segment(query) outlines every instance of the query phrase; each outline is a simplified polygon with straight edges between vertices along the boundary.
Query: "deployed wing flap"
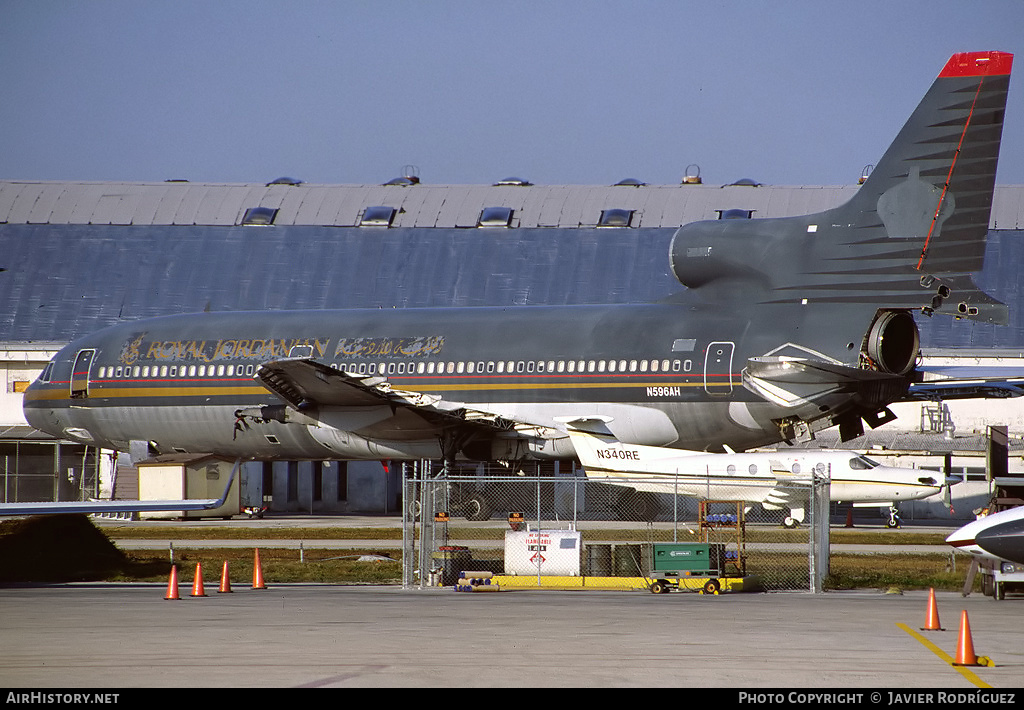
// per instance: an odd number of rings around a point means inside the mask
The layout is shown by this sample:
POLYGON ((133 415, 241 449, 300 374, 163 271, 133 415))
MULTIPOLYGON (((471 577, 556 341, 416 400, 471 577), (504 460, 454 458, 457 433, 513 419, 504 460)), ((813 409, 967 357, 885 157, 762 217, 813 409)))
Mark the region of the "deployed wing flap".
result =
POLYGON ((272 361, 261 366, 255 376, 265 387, 299 411, 311 410, 317 407, 349 407, 389 405, 394 408, 408 409, 438 424, 478 425, 490 430, 512 432, 530 436, 548 437, 563 434, 542 424, 507 417, 499 413, 475 408, 431 394, 393 388, 386 378, 361 376, 342 371, 310 359, 301 358, 272 361))
POLYGON ((390 385, 385 378, 354 376, 310 359, 301 358, 272 361, 259 366, 255 377, 266 388, 294 407, 301 410, 313 405, 345 406, 377 405, 392 398, 390 385))

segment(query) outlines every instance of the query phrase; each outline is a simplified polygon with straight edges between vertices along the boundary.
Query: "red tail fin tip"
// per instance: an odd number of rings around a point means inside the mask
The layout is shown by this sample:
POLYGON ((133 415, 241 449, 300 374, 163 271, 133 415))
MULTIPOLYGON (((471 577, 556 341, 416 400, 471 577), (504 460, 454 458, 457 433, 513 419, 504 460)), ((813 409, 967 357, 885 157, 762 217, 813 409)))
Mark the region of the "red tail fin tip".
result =
POLYGON ((948 61, 938 77, 950 77, 993 76, 1007 75, 1011 72, 1013 57, 1012 53, 993 51, 985 52, 970 52, 954 54, 948 61))

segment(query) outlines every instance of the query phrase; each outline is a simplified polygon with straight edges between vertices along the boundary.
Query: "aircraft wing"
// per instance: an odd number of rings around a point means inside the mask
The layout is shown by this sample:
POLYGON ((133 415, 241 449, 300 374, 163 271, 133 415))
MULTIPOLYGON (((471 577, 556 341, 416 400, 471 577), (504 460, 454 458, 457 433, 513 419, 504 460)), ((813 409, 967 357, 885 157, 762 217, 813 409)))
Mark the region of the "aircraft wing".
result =
POLYGON ((128 500, 92 500, 77 502, 32 502, 0 504, 0 516, 16 516, 46 514, 86 514, 110 512, 146 512, 176 510, 190 511, 217 508, 224 504, 224 500, 212 499, 190 499, 186 500, 154 500, 150 501, 128 500))
POLYGON ((224 505, 241 462, 236 461, 220 499, 147 500, 91 500, 85 501, 0 503, 0 516, 18 516, 48 514, 82 514, 124 512, 148 512, 181 510, 188 511, 215 509, 224 505))
POLYGON ((358 376, 306 358, 274 360, 260 366, 255 376, 264 386, 300 412, 322 406, 349 407, 389 405, 394 408, 404 408, 440 425, 475 425, 495 431, 515 432, 532 436, 550 436, 554 430, 540 423, 512 419, 495 412, 470 407, 463 403, 431 394, 393 388, 387 378, 358 376))
POLYGON ((1009 398, 1024 395, 1024 373, 1010 368, 965 366, 937 366, 919 368, 929 379, 911 384, 905 399, 931 401, 976 398, 1009 398))
POLYGON ((810 497, 810 485, 811 480, 806 474, 800 475, 794 474, 790 471, 781 462, 771 461, 771 472, 775 480, 775 486, 766 490, 764 497, 758 501, 767 510, 790 509, 799 520, 803 518, 803 511, 809 503, 810 497))

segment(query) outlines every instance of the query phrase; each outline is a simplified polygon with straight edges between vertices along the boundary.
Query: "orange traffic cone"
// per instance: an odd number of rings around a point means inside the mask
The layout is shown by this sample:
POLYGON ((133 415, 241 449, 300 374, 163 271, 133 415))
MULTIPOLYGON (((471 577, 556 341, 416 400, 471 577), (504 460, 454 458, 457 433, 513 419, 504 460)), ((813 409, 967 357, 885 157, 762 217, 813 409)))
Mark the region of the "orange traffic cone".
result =
POLYGON ((178 585, 177 565, 172 565, 165 599, 170 600, 175 600, 180 599, 178 585))
POLYGON ((978 662, 978 658, 975 654, 970 629, 967 611, 963 609, 957 648, 955 658, 953 665, 967 666, 973 666, 982 665, 978 662))
POLYGON ((944 631, 945 629, 941 627, 937 610, 934 588, 930 588, 929 597, 926 615, 926 625, 920 630, 935 630, 944 631))
POLYGON ((266 589, 263 577, 259 552, 257 547, 255 553, 253 577, 253 582, 252 589, 266 589))
POLYGON ((229 578, 229 567, 228 562, 226 559, 223 564, 222 574, 218 593, 231 593, 232 591, 229 578))
POLYGON ((197 563, 195 575, 191 596, 196 597, 206 597, 203 581, 201 567, 201 563, 197 563))

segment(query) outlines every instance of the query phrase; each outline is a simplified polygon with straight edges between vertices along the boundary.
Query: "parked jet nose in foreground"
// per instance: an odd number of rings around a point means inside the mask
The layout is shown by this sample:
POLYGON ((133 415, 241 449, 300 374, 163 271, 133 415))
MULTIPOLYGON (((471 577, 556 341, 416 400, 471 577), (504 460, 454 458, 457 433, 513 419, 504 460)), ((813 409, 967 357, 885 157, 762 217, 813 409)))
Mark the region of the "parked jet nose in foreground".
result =
POLYGON ((946 538, 948 544, 978 557, 997 560, 1007 560, 1024 565, 1024 505, 989 515, 974 521, 960 528, 946 538))

